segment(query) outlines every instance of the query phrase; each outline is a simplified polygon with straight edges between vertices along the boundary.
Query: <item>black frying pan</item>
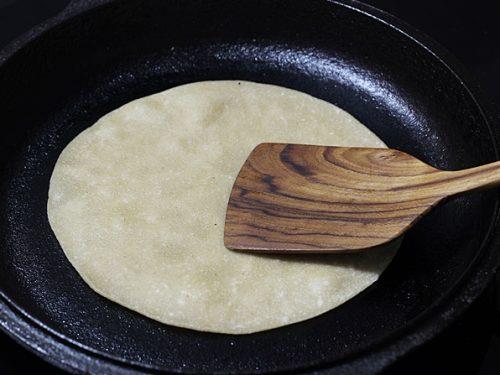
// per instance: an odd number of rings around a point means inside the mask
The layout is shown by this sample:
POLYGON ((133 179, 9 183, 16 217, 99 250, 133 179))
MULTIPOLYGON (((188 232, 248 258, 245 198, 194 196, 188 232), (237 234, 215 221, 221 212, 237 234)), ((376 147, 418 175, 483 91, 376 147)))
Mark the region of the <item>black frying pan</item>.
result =
POLYGON ((80 278, 64 256, 45 216, 49 178, 57 157, 69 141, 105 113, 133 99, 188 82, 219 79, 237 79, 276 84, 306 92, 342 107, 366 124, 391 147, 404 150, 443 170, 465 168, 497 160, 498 139, 481 101, 454 61, 433 43, 386 14, 354 1, 129 0, 125 1, 96 0, 75 3, 63 13, 24 36, 0 53, 0 104, 2 108, 0 150, 1 181, 0 324, 7 333, 52 363, 75 372, 163 371, 208 372, 280 372, 332 368, 345 373, 368 373, 380 370, 414 348, 429 340, 462 313, 483 289, 499 263, 498 240, 498 193, 493 191, 477 193, 450 200, 427 216, 406 237, 399 253, 378 282, 342 306, 316 318, 279 329, 242 336, 203 333, 162 325, 98 296, 80 278))

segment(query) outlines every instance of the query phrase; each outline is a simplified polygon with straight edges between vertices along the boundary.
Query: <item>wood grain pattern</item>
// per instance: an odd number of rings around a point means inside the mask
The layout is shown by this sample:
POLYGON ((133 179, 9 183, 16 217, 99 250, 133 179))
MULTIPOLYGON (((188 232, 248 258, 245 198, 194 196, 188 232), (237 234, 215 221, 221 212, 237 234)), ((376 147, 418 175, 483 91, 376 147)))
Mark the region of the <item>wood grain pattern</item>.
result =
POLYGON ((438 170, 403 152, 391 149, 334 147, 288 144, 265 143, 256 147, 244 164, 234 184, 227 207, 224 241, 226 247, 237 250, 250 250, 268 252, 323 252, 358 251, 383 244, 397 238, 440 201, 449 196, 474 189, 497 186, 500 182, 500 162, 456 172, 438 170))

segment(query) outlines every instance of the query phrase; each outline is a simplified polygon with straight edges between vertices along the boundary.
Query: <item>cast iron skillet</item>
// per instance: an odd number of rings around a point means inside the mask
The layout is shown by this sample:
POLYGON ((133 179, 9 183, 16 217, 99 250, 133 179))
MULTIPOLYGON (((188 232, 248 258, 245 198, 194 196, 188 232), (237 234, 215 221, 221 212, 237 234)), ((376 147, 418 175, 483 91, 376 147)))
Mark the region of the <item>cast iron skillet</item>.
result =
POLYGON ((483 289, 498 264, 498 195, 496 191, 477 193, 448 201, 424 219, 407 235, 396 258, 377 283, 341 307, 305 322, 257 334, 238 336, 203 333, 162 325, 111 302, 91 291, 67 261, 47 222, 46 206, 49 178, 57 157, 69 141, 105 113, 133 99, 188 82, 219 79, 237 79, 276 84, 306 92, 345 108, 379 135, 390 146, 413 154, 440 169, 466 168, 496 160, 498 140, 482 104, 453 61, 435 45, 387 14, 353 1, 126 0, 122 1, 98 0, 79 2, 9 46, 0 56, 0 102, 2 107, 0 151, 1 183, 0 324, 6 332, 45 359, 73 372, 216 372, 254 372, 334 369, 358 374, 378 371, 438 333, 466 309, 483 289))

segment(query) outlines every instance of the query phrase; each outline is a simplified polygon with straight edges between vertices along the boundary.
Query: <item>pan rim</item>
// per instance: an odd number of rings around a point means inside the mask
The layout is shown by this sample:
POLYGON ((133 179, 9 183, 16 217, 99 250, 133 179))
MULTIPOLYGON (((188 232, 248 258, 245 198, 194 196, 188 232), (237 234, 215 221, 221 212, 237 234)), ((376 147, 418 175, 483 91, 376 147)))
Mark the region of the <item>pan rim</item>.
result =
MULTIPOLYGON (((404 330, 399 330, 366 350, 334 362, 323 362, 292 369, 296 371, 313 368, 320 370, 336 366, 340 372, 347 371, 347 366, 362 369, 363 364, 368 360, 372 369, 377 366, 381 369, 392 363, 395 358, 402 356, 431 339, 460 315, 463 311, 484 289, 488 281, 487 277, 478 278, 478 268, 488 260, 483 259, 489 254, 493 262, 489 271, 491 276, 500 264, 500 252, 494 250, 499 245, 499 225, 500 221, 499 202, 497 198, 488 231, 480 245, 477 254, 458 280, 444 295, 425 311, 414 318, 404 330), (470 291, 471 297, 465 301, 459 297, 465 291, 470 291), (393 359, 386 358, 389 352, 393 359), (416 333, 417 325, 420 331, 416 333)), ((109 355, 77 343, 47 327, 18 306, 0 291, 0 328, 26 348, 55 365, 71 371, 83 372, 91 368, 98 369, 104 364, 114 371, 135 373, 141 371, 159 371, 160 369, 109 355), (87 364, 84 368, 80 362, 75 366, 67 365, 61 356, 62 352, 48 354, 43 352, 39 346, 29 340, 29 333, 9 327, 9 319, 17 319, 30 325, 30 330, 36 330, 48 345, 50 340, 54 346, 63 346, 81 356, 83 352, 89 362, 103 361, 108 363, 87 364)), ((484 107, 485 101, 480 95, 478 86, 457 60, 435 41, 406 23, 385 12, 356 0, 316 0, 322 2, 334 4, 344 7, 380 22, 409 38, 423 48, 449 70, 465 89, 479 110, 489 132, 496 158, 499 159, 498 148, 500 138, 493 128, 489 109, 484 107)), ((115 0, 91 0, 82 2, 73 1, 60 13, 28 31, 7 45, 0 53, 0 67, 23 48, 49 30, 89 11, 113 2, 115 0)))

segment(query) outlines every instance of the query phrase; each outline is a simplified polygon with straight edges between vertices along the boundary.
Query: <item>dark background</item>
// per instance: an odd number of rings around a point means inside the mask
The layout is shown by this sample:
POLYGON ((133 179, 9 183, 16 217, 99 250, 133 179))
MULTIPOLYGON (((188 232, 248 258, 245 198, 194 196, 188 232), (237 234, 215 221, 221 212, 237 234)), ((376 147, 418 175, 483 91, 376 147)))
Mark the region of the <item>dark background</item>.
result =
MULTIPOLYGON (((486 97, 496 111, 496 125, 500 125, 500 0, 461 1, 457 0, 422 0, 416 1, 394 0, 365 0, 364 2, 391 13, 424 32, 445 46, 467 69, 479 82, 486 97)), ((462 374, 495 375, 500 374, 500 276, 462 318, 429 344, 400 361, 389 370, 389 374, 419 374, 423 372, 430 374, 462 374)), ((67 4, 69 0, 0 0, 0 48, 16 37, 41 21, 55 14, 67 4)), ((52 374, 58 374, 62 372, 40 360, 34 355, 25 350, 2 333, 0 333, 0 375, 36 373, 45 370, 52 374)), ((290 0, 294 1, 314 1, 312 0, 290 0)))

